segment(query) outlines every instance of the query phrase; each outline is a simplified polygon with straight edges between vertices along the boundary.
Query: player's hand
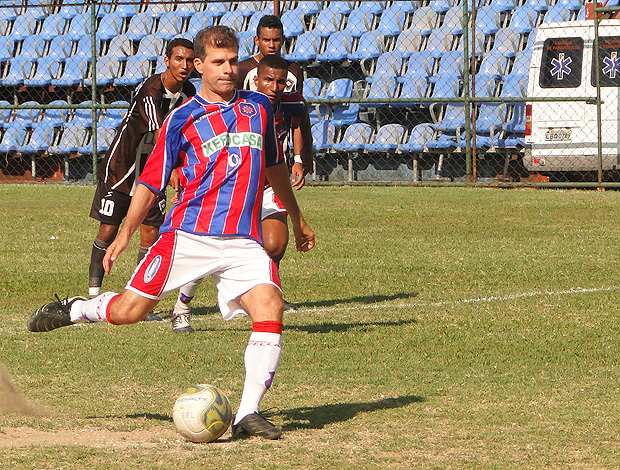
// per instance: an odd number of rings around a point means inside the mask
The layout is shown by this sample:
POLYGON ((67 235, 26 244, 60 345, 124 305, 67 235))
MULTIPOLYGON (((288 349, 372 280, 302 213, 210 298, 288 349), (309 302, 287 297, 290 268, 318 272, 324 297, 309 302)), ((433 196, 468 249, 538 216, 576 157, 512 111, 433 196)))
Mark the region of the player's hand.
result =
POLYGON ((171 204, 177 204, 181 201, 179 199, 180 189, 180 185, 178 169, 174 168, 171 173, 168 185, 174 189, 174 195, 171 200, 171 204))
POLYGON ((113 264, 121 253, 126 249, 129 243, 128 239, 126 240, 119 232, 119 234, 106 250, 106 253, 103 259, 103 265, 105 273, 109 275, 113 264))
POLYGON ((302 224, 298 227, 293 227, 295 237, 296 245, 296 249, 301 252, 306 252, 312 249, 315 245, 315 235, 313 230, 302 220, 302 224))
POLYGON ((294 189, 298 190, 302 188, 305 184, 305 179, 303 165, 300 163, 294 163, 291 169, 291 184, 294 189))

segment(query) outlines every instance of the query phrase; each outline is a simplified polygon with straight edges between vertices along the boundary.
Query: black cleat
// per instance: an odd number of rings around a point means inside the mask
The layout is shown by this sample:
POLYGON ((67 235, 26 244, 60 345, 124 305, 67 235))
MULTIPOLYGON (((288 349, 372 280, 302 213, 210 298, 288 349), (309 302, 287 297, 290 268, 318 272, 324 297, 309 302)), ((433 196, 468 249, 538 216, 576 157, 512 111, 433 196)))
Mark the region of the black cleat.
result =
POLYGON ((293 312, 297 311, 299 307, 296 304, 283 300, 284 308, 284 312, 293 312))
POLYGON ((162 317, 150 311, 150 312, 145 315, 141 321, 144 322, 162 322, 164 321, 162 317))
POLYGON ((30 317, 27 323, 27 329, 32 332, 45 332, 73 324, 70 318, 70 308, 74 301, 79 300, 87 300, 80 297, 67 298, 62 300, 56 295, 56 301, 44 305, 37 309, 30 317))
POLYGON ((256 412, 246 416, 236 425, 233 424, 231 428, 233 438, 243 438, 253 436, 258 436, 273 440, 278 439, 282 433, 281 429, 277 428, 272 422, 268 420, 261 414, 256 412))

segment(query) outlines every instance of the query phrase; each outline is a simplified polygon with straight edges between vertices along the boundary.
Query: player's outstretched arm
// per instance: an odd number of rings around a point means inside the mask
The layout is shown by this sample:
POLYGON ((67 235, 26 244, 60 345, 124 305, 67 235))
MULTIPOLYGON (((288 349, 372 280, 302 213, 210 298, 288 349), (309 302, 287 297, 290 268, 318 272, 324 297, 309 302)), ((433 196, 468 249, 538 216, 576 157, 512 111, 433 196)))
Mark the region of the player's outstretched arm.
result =
POLYGON ((156 195, 148 188, 142 184, 138 184, 131 201, 126 218, 120 231, 112 243, 106 251, 103 261, 103 266, 106 274, 109 274, 113 264, 121 253, 126 249, 132 236, 139 227, 151 207, 156 199, 156 195))
POLYGON ((307 224, 302 215, 293 192, 289 178, 287 165, 283 162, 266 168, 266 175, 274 191, 286 209, 291 220, 296 241, 296 247, 298 251, 305 252, 313 248, 315 244, 315 238, 313 230, 307 224))

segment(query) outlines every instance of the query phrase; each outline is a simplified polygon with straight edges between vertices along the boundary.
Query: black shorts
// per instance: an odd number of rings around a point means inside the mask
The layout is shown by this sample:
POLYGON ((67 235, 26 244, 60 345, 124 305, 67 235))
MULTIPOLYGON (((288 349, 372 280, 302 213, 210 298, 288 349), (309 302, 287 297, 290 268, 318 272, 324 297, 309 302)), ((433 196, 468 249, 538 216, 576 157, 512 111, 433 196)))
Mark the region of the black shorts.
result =
MULTIPOLYGON (((99 179, 91 208, 90 216, 104 224, 120 226, 123 220, 126 216, 132 199, 130 195, 114 190, 99 179)), ((166 201, 165 195, 159 195, 155 202, 147 214, 142 224, 155 227, 160 227, 163 223, 165 217, 166 201)))

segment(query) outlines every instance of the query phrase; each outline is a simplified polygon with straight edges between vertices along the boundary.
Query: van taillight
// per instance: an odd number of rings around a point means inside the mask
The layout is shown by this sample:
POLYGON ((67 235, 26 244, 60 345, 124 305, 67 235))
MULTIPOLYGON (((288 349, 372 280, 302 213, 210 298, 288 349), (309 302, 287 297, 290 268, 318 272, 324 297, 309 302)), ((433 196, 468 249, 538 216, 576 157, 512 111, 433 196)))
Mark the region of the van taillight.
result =
POLYGON ((532 111, 532 105, 527 103, 526 107, 525 128, 525 135, 527 136, 531 136, 532 111))

